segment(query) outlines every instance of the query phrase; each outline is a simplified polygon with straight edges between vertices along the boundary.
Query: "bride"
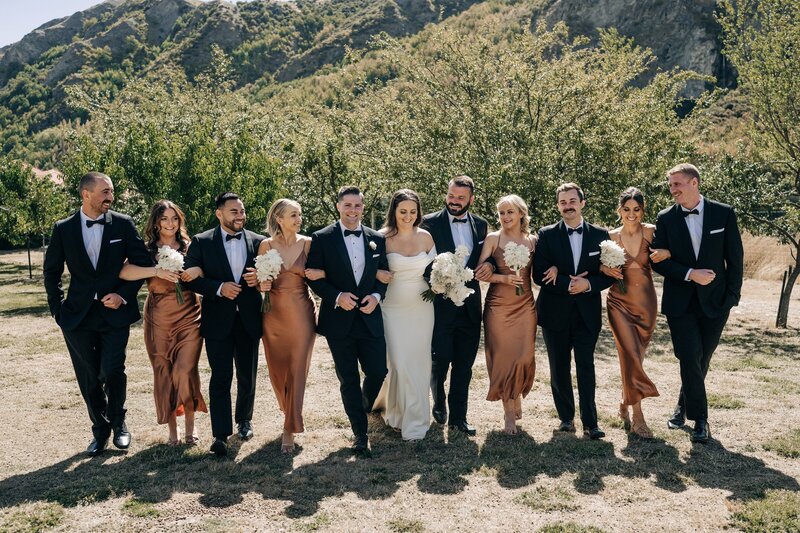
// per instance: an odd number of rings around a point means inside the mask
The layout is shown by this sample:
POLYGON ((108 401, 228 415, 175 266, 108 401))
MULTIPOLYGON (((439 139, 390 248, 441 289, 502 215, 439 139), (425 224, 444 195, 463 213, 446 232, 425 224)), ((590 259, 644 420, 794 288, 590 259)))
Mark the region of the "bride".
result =
POLYGON ((433 304, 422 299, 421 293, 429 287, 422 275, 437 253, 431 235, 419 227, 422 217, 419 197, 413 190, 401 189, 394 193, 389 206, 385 224, 381 230, 386 236, 386 250, 390 272, 379 270, 378 279, 389 284, 384 300, 381 304, 387 348, 389 373, 376 403, 384 409, 383 417, 387 425, 400 431, 404 440, 418 440, 424 438, 429 426, 430 405, 429 392, 431 373, 431 344, 434 321, 433 304))

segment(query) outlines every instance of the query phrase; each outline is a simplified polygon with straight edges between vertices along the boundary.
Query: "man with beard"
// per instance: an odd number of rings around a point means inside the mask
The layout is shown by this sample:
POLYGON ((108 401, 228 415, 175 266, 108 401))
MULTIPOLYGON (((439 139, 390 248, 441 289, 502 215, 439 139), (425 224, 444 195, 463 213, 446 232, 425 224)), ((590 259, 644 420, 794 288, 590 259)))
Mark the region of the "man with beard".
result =
POLYGON ((51 314, 61 328, 68 348, 81 394, 87 406, 92 424, 93 439, 87 450, 87 455, 96 456, 104 451, 113 430, 115 448, 126 449, 130 446, 131 436, 125 423, 125 407, 127 378, 125 372, 126 349, 131 324, 140 318, 136 295, 143 281, 123 281, 118 276, 126 259, 137 266, 152 266, 152 261, 130 217, 109 209, 114 199, 114 188, 110 177, 98 172, 89 172, 80 180, 79 191, 82 202, 79 211, 55 224, 44 262, 44 282, 51 314), (71 275, 66 299, 61 285, 65 264, 71 275))
POLYGON ((557 431, 575 432, 574 422, 575 408, 571 377, 571 361, 573 350, 578 386, 580 414, 585 435, 592 439, 604 438, 605 434, 598 426, 595 397, 594 351, 601 327, 601 291, 611 286, 613 279, 600 273, 600 242, 609 239, 608 231, 583 220, 581 212, 585 205, 585 194, 576 183, 564 183, 556 191, 557 207, 563 219, 557 223, 540 229, 534 259, 534 282, 541 287, 537 303, 537 314, 547 349, 551 376, 551 388, 556 408, 561 422, 557 431), (559 272, 554 282, 544 282, 545 274, 554 265, 559 272))
POLYGON ((226 192, 216 196, 216 216, 221 225, 193 237, 185 259, 185 268, 200 267, 204 274, 186 285, 194 291, 202 295, 201 334, 204 338, 211 372, 209 385, 210 411, 214 439, 210 450, 218 456, 227 456, 227 439, 233 432, 231 417, 231 389, 234 363, 236 368, 237 392, 235 415, 239 439, 248 441, 253 435, 251 420, 253 416, 259 343, 262 335, 261 295, 258 289, 254 263, 256 252, 264 236, 244 229, 246 218, 245 207, 237 194, 226 192))
MULTIPOLYGON (((481 294, 477 277, 466 284, 475 291, 460 307, 438 294, 434 301, 435 318, 432 343, 432 370, 431 387, 433 394, 433 418, 441 425, 448 421, 449 426, 471 436, 476 434, 475 428, 467 422, 468 391, 480 338, 481 318, 481 294), (449 394, 445 394, 444 382, 447 378, 450 369, 450 381, 449 394)), ((452 252, 461 244, 470 251, 464 266, 475 269, 487 231, 487 220, 468 212, 474 201, 474 182, 469 176, 461 175, 450 180, 443 210, 426 215, 423 219, 421 227, 429 231, 433 238, 437 253, 452 252)), ((486 264, 476 271, 476 277, 491 272, 493 266, 486 264)))

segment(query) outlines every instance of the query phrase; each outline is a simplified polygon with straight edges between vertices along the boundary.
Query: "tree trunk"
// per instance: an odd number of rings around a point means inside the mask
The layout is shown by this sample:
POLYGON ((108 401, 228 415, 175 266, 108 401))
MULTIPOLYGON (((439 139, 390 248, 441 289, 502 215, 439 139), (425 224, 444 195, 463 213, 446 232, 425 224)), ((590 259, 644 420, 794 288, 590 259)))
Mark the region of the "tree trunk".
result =
POLYGON ((784 274, 776 321, 776 328, 787 328, 789 305, 793 288, 800 274, 800 250, 798 250, 796 262, 794 266, 790 266, 784 274))

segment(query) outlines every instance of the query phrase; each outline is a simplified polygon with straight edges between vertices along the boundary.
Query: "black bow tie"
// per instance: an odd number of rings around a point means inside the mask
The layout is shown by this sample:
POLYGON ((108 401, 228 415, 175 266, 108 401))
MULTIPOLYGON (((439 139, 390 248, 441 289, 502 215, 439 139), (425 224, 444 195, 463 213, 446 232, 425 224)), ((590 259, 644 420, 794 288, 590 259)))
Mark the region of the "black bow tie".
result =
POLYGON ((105 225, 106 221, 105 217, 95 220, 86 220, 86 226, 89 228, 96 224, 105 225))
POLYGON ((241 239, 242 235, 242 232, 231 235, 232 234, 226 234, 226 242, 227 242, 233 239, 241 239))
POLYGON ((583 228, 584 227, 580 226, 576 228, 567 228, 568 234, 568 236, 570 236, 574 233, 582 234, 583 230, 583 228))
POLYGON ((453 218, 452 223, 467 223, 467 218, 465 217, 461 219, 455 218, 453 218))
POLYGON ((362 230, 351 230, 345 229, 344 232, 344 236, 346 237, 350 235, 353 235, 357 237, 361 237, 362 233, 362 230))
POLYGON ((693 209, 691 210, 682 210, 682 213, 684 217, 686 217, 690 215, 699 215, 699 211, 697 209, 693 209))

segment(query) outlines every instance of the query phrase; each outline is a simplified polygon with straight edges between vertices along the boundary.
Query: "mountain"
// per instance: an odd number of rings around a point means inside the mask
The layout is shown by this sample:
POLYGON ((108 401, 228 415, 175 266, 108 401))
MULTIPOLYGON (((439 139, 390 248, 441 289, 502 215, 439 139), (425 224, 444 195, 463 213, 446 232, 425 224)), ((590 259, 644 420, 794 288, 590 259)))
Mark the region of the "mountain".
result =
MULTIPOLYGON (((64 121, 84 121, 90 118, 85 111, 76 111, 65 104, 68 86, 113 95, 134 78, 151 75, 181 75, 192 81, 211 63, 214 43, 230 57, 236 88, 262 99, 283 85, 334 73, 348 51, 365 51, 373 35, 383 34, 400 38, 415 38, 431 24, 466 24, 469 19, 499 12, 518 18, 521 25, 534 26, 543 19, 549 26, 563 19, 575 35, 597 36, 597 28, 614 27, 640 44, 653 50, 658 59, 656 67, 664 70, 679 67, 714 76, 722 86, 735 85, 735 77, 720 55, 719 28, 714 19, 715 0, 505 0, 302 0, 288 1, 270 0, 236 3, 216 1, 206 3, 195 0, 110 0, 86 10, 42 25, 16 43, 0 49, 0 153, 12 153, 32 159, 31 144, 48 149, 46 132, 64 121)), ((688 97, 698 95, 705 87, 700 83, 688 87, 688 97)))

